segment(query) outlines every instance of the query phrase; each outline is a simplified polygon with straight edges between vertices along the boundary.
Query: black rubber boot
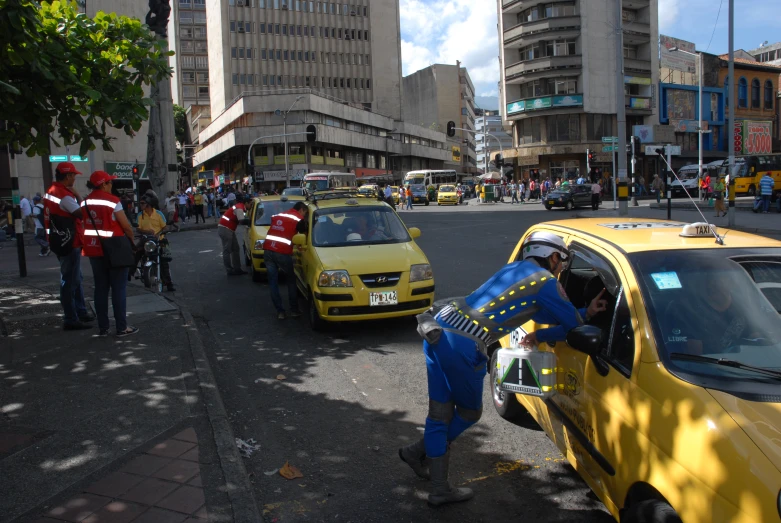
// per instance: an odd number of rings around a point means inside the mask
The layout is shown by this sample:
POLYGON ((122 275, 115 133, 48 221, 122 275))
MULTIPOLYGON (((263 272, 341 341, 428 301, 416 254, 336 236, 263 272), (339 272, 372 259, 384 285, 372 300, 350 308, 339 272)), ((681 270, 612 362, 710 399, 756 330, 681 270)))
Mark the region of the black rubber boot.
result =
POLYGON ((431 479, 430 473, 428 467, 429 463, 425 453, 424 439, 422 438, 414 443, 399 449, 398 453, 401 460, 408 464, 416 474, 419 477, 427 480, 431 479))
POLYGON ((433 506, 439 506, 446 504, 465 501, 470 499, 474 496, 474 492, 468 488, 452 488, 448 481, 449 459, 449 451, 442 456, 437 458, 430 458, 430 467, 432 490, 428 497, 428 503, 433 506))

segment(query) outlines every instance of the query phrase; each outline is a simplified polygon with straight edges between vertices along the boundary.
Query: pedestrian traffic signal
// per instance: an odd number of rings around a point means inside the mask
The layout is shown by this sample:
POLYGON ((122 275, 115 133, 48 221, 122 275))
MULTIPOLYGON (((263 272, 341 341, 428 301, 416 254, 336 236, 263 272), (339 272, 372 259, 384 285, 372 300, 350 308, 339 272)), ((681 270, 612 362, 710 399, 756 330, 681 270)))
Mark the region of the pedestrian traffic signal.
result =
POLYGON ((454 137, 455 135, 455 122, 450 120, 447 124, 447 136, 450 137, 454 137))
POLYGON ((140 176, 140 170, 138 165, 134 164, 132 168, 132 178, 137 181, 139 180, 140 176))
POLYGON ((594 153, 589 150, 587 150, 587 157, 589 162, 595 161, 594 160, 595 158, 594 153))
POLYGON ((306 129, 307 133, 307 142, 312 143, 316 142, 317 140, 317 129, 315 125, 308 125, 306 129))

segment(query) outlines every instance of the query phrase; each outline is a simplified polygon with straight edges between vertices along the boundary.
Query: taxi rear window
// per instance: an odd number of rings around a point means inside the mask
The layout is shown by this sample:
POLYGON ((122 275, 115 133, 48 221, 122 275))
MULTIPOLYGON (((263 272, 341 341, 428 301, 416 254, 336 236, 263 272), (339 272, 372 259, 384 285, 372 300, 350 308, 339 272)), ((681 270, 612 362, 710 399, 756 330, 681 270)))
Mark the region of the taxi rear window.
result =
POLYGON ((257 204, 254 217, 254 225, 259 226, 270 226, 272 216, 286 211, 292 209, 296 202, 294 201, 289 201, 283 202, 279 200, 273 201, 262 201, 257 204))

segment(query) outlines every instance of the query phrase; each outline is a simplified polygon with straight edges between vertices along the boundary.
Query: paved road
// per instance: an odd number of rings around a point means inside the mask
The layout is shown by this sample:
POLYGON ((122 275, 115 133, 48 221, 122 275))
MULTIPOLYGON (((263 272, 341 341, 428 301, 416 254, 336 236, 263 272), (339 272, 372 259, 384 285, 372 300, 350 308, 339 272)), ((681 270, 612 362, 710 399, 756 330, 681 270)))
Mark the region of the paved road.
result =
MULTIPOLYGON (((486 409, 482 421, 454 444, 451 482, 470 485, 477 492, 475 501, 435 510, 425 504, 427 483, 419 481, 397 457, 397 447, 421 436, 427 408, 425 366, 413 319, 345 325, 321 334, 311 332, 305 319, 277 321, 265 284, 252 284, 248 277, 226 277, 222 269, 216 232, 210 229, 171 237, 175 255, 174 276, 200 326, 236 437, 256 439, 262 448, 246 462, 255 487, 255 495, 268 521, 395 521, 509 521, 522 518, 531 521, 613 521, 532 419, 517 426, 501 420, 492 408, 489 394, 485 394, 486 409), (304 477, 289 482, 273 472, 288 462, 300 469, 304 477)), ((505 262, 514 245, 529 225, 550 217, 546 212, 493 212, 489 213, 427 212, 401 213, 408 225, 422 228, 419 243, 430 258, 436 277, 438 299, 472 291, 505 262)))

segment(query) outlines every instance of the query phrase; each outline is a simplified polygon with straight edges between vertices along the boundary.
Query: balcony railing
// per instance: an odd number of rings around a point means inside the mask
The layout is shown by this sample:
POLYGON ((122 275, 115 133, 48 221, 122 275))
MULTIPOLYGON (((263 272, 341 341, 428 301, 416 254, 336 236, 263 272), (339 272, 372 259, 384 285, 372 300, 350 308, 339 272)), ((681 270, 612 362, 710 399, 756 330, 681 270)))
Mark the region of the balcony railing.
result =
POLYGON ((624 58, 624 68, 630 70, 648 71, 649 73, 651 70, 651 60, 645 60, 628 58, 624 58))
MULTIPOLYGON (((582 67, 582 55, 567 55, 561 56, 548 57, 525 61, 516 63, 509 66, 505 69, 505 74, 507 79, 537 71, 542 71, 571 68, 582 67)), ((650 61, 648 67, 650 68, 650 61)))
POLYGON ((568 16, 564 17, 548 18, 529 22, 525 22, 512 27, 504 31, 503 39, 505 47, 514 44, 518 46, 522 45, 523 39, 531 36, 553 31, 557 32, 569 29, 578 32, 580 28, 580 16, 568 16))

